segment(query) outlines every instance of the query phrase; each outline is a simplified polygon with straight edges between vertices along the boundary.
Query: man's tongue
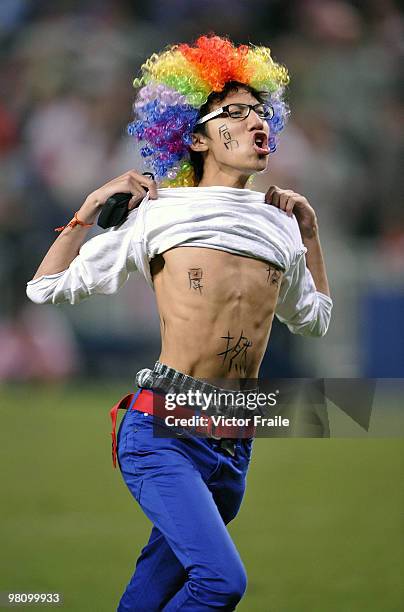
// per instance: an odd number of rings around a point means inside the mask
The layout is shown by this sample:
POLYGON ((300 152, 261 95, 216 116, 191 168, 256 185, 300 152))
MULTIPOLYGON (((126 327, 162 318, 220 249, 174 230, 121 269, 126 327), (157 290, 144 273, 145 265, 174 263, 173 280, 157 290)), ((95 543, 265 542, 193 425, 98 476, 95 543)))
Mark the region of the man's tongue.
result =
POLYGON ((253 147, 258 153, 266 155, 269 154, 268 144, 260 143, 259 144, 255 142, 253 146, 253 147))

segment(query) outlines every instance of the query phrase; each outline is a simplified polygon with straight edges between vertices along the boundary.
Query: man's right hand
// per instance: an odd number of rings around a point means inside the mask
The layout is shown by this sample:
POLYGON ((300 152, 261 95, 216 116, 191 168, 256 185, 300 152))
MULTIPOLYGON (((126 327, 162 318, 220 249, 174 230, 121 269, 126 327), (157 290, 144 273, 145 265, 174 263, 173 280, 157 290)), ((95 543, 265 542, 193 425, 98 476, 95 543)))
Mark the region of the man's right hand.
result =
POLYGON ((134 170, 130 170, 122 175, 113 179, 101 187, 90 194, 88 196, 78 212, 78 218, 85 223, 94 223, 102 207, 108 199, 108 198, 117 193, 128 193, 133 194, 128 205, 129 210, 134 209, 143 200, 147 193, 145 187, 149 190, 149 195, 150 199, 157 199, 157 185, 155 181, 148 177, 138 173, 134 170))

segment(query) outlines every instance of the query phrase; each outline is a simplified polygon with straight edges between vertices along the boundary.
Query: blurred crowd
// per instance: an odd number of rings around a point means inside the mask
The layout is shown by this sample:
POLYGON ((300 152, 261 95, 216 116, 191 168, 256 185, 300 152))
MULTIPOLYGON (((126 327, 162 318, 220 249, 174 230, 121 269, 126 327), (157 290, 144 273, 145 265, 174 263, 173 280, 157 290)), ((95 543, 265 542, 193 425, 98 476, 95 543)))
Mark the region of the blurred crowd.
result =
MULTIPOLYGON (((74 374, 124 374, 151 363, 159 351, 158 327, 152 292, 138 279, 123 288, 113 305, 102 298, 74 308, 37 307, 27 301, 24 289, 54 237, 53 228, 64 224, 92 190, 132 167, 145 170, 125 127, 131 119, 132 81, 145 57, 171 43, 191 40, 203 32, 227 34, 235 41, 269 45, 276 59, 287 66, 292 78, 287 94, 292 113, 278 150, 270 160, 270 172, 257 178, 254 189, 264 190, 272 183, 304 193, 318 211, 323 241, 347 239, 355 245, 365 244, 397 268, 404 264, 404 212, 399 161, 403 148, 403 87, 399 70, 403 52, 403 16, 394 0, 370 0, 366 2, 339 0, 154 0, 143 2, 126 0, 2 0, 0 7, 0 77, 2 96, 0 102, 0 290, 0 380, 62 379, 74 374)), ((278 325, 267 360, 276 376, 305 374, 294 358, 292 338, 278 325)))

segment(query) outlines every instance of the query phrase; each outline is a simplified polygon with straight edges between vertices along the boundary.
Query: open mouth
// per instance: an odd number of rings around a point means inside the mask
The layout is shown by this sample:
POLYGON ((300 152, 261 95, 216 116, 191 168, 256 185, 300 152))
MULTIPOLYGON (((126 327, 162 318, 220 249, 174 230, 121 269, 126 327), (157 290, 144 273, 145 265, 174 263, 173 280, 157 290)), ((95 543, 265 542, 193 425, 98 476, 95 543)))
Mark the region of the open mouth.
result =
POLYGON ((268 155, 269 153, 268 142, 268 138, 265 132, 257 132, 254 134, 253 143, 253 147, 258 154, 263 155, 268 155))

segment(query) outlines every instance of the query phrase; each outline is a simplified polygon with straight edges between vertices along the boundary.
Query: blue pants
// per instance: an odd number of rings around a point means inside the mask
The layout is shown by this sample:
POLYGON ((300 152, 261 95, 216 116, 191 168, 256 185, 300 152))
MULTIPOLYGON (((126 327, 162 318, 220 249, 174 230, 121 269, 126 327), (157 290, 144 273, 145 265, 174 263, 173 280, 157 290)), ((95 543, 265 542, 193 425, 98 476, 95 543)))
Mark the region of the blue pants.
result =
POLYGON ((156 612, 226 610, 233 611, 246 590, 246 573, 238 552, 225 526, 237 515, 244 494, 246 477, 252 449, 253 439, 237 440, 234 457, 221 448, 217 440, 192 436, 177 438, 158 438, 153 433, 153 427, 166 427, 161 419, 130 408, 122 420, 118 434, 118 460, 125 483, 153 525, 150 537, 137 562, 135 571, 119 603, 118 612, 156 612))

